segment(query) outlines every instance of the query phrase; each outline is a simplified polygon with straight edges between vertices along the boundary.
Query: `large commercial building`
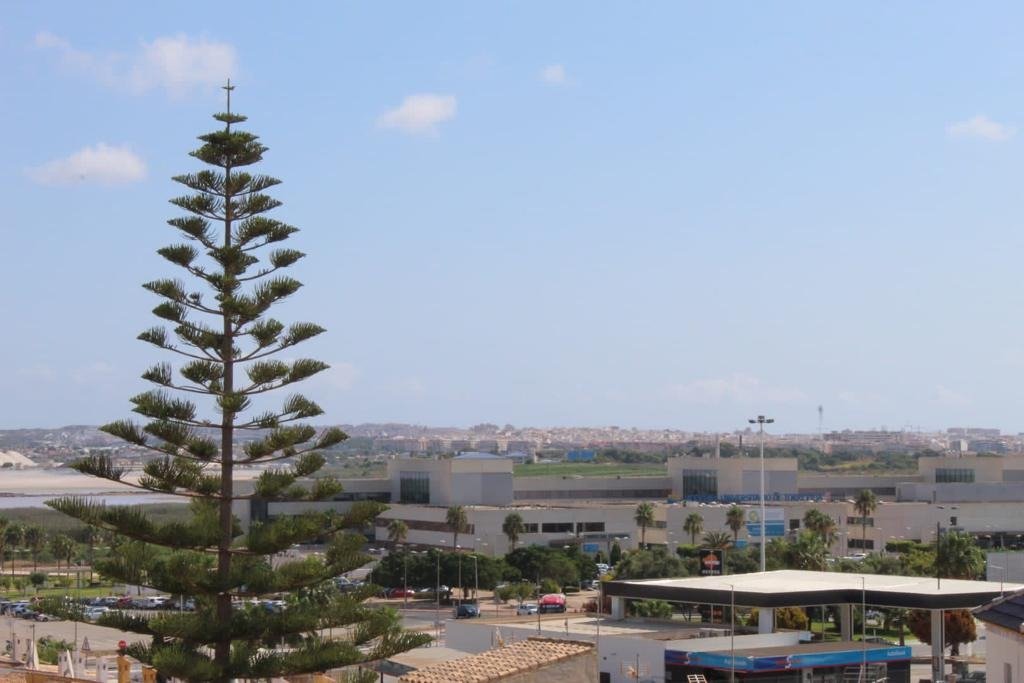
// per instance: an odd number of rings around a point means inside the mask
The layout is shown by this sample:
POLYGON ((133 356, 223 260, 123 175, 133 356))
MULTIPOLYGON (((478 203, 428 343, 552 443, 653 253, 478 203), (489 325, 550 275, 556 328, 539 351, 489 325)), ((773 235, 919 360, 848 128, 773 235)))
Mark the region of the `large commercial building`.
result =
MULTIPOLYGON (((236 511, 244 523, 317 507, 342 509, 357 500, 378 500, 391 506, 377 521, 377 539, 385 543, 390 519, 404 519, 409 529, 407 543, 429 546, 450 546, 455 540, 445 521, 447 507, 460 504, 466 511, 470 529, 458 537, 460 547, 500 555, 510 548, 501 526, 509 512, 519 513, 526 527, 518 542, 557 546, 577 542, 590 552, 609 548, 614 541, 625 547, 636 547, 642 533, 633 519, 638 501, 654 503, 656 520, 644 531, 646 543, 674 547, 692 540, 683 531, 683 521, 695 512, 702 516, 703 532, 727 530, 726 513, 733 504, 746 509, 746 522, 737 534, 737 543, 760 542, 760 496, 761 460, 754 458, 671 457, 661 477, 513 476, 513 459, 485 453, 466 453, 453 458, 400 457, 389 460, 386 478, 344 480, 344 490, 335 500, 317 503, 280 503, 256 500, 242 503, 236 511)), ((766 501, 765 528, 768 539, 799 532, 804 514, 813 507, 834 518, 838 532, 833 554, 883 550, 886 542, 899 539, 932 540, 941 529, 952 528, 972 533, 990 547, 1020 547, 1024 541, 1024 456, 988 457, 967 456, 919 458, 917 472, 843 475, 798 471, 795 458, 772 458, 764 461, 766 501), (852 499, 865 488, 874 491, 882 503, 864 520, 857 512, 852 499)))

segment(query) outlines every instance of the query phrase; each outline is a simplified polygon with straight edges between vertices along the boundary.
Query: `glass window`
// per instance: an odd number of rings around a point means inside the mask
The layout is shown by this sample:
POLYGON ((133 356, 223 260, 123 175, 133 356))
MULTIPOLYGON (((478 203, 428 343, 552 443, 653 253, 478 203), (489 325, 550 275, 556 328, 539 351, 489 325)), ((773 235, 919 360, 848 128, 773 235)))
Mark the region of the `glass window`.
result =
POLYGON ((975 480, 975 470, 967 468, 937 468, 935 471, 935 479, 936 483, 973 483, 975 480))
POLYGON ((538 533, 538 523, 524 523, 524 533, 529 534, 534 534, 538 533))
POLYGON ((605 532, 605 522, 583 522, 579 524, 580 532, 605 532))
POLYGON ((717 484, 717 470, 710 470, 683 469, 682 474, 682 496, 684 499, 692 497, 704 497, 717 498, 718 493, 717 484))
POLYGON ((541 528, 543 533, 573 533, 573 523, 569 522, 563 523, 543 523, 541 528))
POLYGON ((400 503, 409 504, 429 504, 430 500, 430 488, 429 473, 425 472, 400 472, 400 503))

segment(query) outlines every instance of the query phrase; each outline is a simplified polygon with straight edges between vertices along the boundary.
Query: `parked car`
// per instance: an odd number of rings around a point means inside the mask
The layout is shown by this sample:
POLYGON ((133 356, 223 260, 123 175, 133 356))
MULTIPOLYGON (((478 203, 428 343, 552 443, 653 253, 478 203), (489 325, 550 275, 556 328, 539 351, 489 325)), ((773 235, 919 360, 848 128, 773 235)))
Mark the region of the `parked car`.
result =
POLYGON ((59 621, 61 619, 59 617, 41 612, 35 612, 32 618, 36 621, 41 622, 59 621))
POLYGON ((516 613, 520 616, 533 615, 538 613, 538 608, 537 604, 533 603, 523 603, 517 607, 516 613))
POLYGON ((405 598, 407 597, 412 598, 416 597, 416 591, 411 588, 397 587, 389 590, 386 596, 391 599, 400 598, 405 598))
POLYGON ((24 617, 27 612, 32 612, 29 601, 21 601, 16 603, 9 607, 8 613, 13 616, 18 617, 24 617))
POLYGON ((90 622, 94 622, 100 618, 103 615, 110 611, 110 608, 103 606, 93 606, 86 609, 83 614, 84 618, 90 622))
POLYGON ((464 604, 456 607, 455 614, 455 619, 464 618, 474 618, 480 616, 479 608, 475 605, 468 605, 464 604))
POLYGON ((566 610, 566 598, 564 594, 559 593, 557 594, 546 594, 541 597, 539 603, 539 611, 542 613, 564 613, 566 610))

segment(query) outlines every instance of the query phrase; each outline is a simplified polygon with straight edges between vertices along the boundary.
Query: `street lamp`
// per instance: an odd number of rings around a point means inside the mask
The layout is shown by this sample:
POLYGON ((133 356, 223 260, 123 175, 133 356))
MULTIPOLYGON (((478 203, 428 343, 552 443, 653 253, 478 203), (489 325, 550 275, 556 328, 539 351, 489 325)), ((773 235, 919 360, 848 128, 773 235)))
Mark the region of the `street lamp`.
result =
POLYGON ((478 571, 478 557, 475 553, 471 556, 474 562, 474 592, 473 597, 479 606, 478 590, 479 588, 478 571))
POLYGON ((459 594, 457 600, 457 605, 460 606, 464 593, 462 577, 462 562, 461 545, 456 545, 455 549, 458 556, 458 578, 459 594))
POLYGON ((757 418, 747 420, 751 424, 757 424, 759 428, 760 452, 760 538, 761 542, 760 555, 760 572, 766 572, 766 534, 765 511, 765 473, 764 450, 764 425, 773 423, 774 419, 765 417, 764 415, 758 415, 757 418))

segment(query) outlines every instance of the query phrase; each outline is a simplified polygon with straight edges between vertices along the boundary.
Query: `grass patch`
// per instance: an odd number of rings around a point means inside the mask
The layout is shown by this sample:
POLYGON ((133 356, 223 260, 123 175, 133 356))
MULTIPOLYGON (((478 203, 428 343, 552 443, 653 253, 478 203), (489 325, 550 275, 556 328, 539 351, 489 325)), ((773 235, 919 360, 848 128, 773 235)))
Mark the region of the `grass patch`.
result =
POLYGON ((518 464, 514 466, 514 477, 554 476, 610 477, 615 476, 630 477, 653 476, 664 476, 666 472, 665 466, 658 464, 582 463, 562 462, 564 463, 532 463, 518 464))

